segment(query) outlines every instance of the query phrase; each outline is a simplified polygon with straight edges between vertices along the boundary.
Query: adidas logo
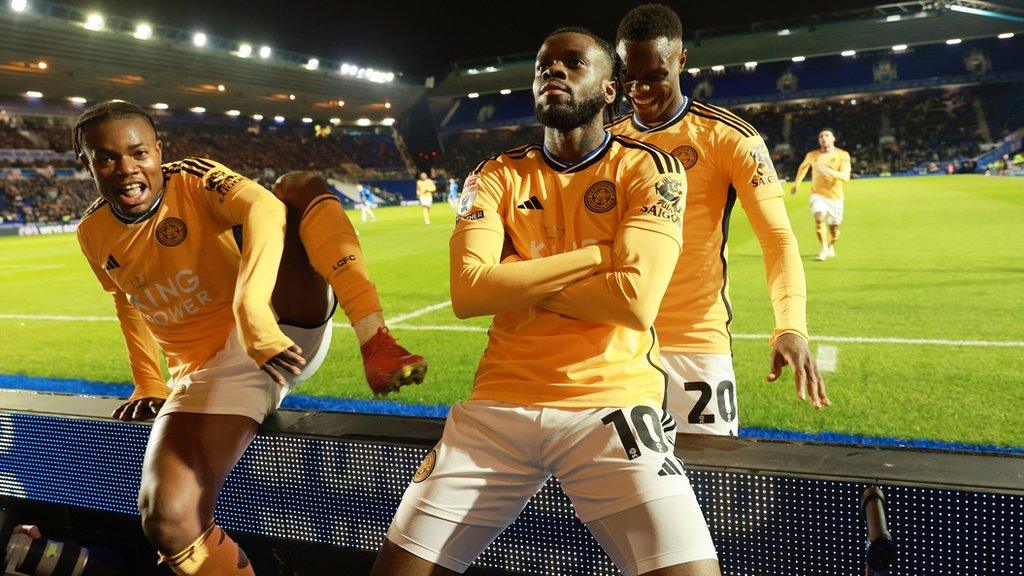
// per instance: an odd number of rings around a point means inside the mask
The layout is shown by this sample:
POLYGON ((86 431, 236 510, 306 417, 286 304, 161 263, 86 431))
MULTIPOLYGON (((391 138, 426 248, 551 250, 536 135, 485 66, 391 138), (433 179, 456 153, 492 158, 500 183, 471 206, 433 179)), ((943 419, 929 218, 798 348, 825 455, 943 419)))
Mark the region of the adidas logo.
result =
POLYGON ((104 268, 105 270, 110 271, 120 267, 120 265, 111 253, 106 261, 104 268))
POLYGON ((683 475, 682 464, 677 458, 672 458, 666 457, 663 463, 661 471, 657 474, 660 476, 679 475, 683 475))
POLYGON ((543 208, 539 200, 536 196, 531 196, 530 199, 522 203, 516 207, 517 209, 534 210, 539 210, 543 209, 543 208))

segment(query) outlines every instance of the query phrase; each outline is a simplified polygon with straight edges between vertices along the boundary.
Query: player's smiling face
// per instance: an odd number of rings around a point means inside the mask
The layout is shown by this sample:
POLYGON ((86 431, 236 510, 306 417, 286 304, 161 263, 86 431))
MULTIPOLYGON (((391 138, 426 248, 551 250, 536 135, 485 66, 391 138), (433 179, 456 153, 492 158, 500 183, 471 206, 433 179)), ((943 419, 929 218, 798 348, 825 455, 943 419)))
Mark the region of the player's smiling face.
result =
POLYGON ((677 110, 683 101, 679 78, 686 59, 686 52, 683 48, 681 40, 671 40, 663 36, 657 38, 641 41, 620 40, 616 48, 618 55, 625 65, 625 94, 638 118, 645 124, 654 125, 668 120, 677 110))
POLYGON ((142 117, 131 116, 107 120, 87 127, 83 135, 83 153, 80 159, 89 169, 93 176, 101 196, 109 202, 121 216, 131 218, 145 214, 162 192, 164 183, 162 168, 161 144, 149 122, 142 117))
POLYGON ((542 125, 564 131, 575 129, 589 122, 614 100, 615 90, 611 77, 611 65, 606 55, 593 39, 585 34, 567 32, 548 37, 537 54, 533 87, 535 102, 535 114, 542 125))

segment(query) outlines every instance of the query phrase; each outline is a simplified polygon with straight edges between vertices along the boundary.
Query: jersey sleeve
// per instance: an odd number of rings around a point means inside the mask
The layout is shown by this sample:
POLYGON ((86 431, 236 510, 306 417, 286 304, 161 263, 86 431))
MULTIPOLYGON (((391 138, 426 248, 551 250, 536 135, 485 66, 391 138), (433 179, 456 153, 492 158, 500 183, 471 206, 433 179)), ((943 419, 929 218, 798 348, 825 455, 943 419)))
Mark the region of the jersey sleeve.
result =
POLYGON ((726 167, 728 178, 740 199, 747 198, 759 201, 764 199, 783 196, 784 192, 766 144, 759 134, 747 137, 733 139, 728 145, 717 148, 724 157, 716 159, 720 166, 726 167))
POLYGON ((646 155, 631 169, 627 170, 620 181, 625 185, 624 191, 627 204, 627 211, 620 226, 624 228, 634 228, 665 235, 671 238, 681 247, 682 243, 682 214, 686 203, 687 183, 681 163, 669 154, 652 148, 653 151, 646 155))
POLYGON ((186 182, 194 194, 201 196, 212 216, 227 226, 241 225, 243 235, 241 261, 236 282, 233 309, 241 340, 249 355, 259 366, 294 343, 281 332, 271 306, 271 298, 276 282, 284 244, 286 213, 285 205, 269 191, 251 180, 215 162, 201 159, 188 159, 183 162, 196 162, 207 169, 201 177, 189 173, 186 182))
POLYGON ((468 175, 458 202, 456 222, 453 236, 468 230, 487 230, 503 237, 505 233, 503 224, 504 210, 502 203, 506 184, 499 168, 488 162, 479 173, 468 175))
POLYGON ((78 234, 79 243, 85 257, 104 290, 112 294, 119 323, 127 350, 135 388, 129 400, 144 398, 166 398, 168 393, 160 366, 158 345, 140 313, 129 301, 127 295, 119 289, 107 273, 90 254, 84 234, 84 229, 80 226, 78 234))

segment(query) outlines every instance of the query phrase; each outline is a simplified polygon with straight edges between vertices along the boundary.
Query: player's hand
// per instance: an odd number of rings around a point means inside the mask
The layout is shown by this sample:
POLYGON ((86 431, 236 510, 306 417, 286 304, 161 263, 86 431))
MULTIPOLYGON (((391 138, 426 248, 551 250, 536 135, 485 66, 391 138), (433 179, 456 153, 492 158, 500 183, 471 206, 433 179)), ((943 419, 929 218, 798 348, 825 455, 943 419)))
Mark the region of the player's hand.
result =
POLYGON ((142 421, 149 420, 155 417, 164 403, 166 399, 153 397, 146 397, 124 402, 111 414, 113 418, 125 421, 142 421))
POLYGON ((787 364, 793 369, 797 395, 800 399, 808 401, 815 409, 831 406, 831 402, 827 396, 825 384, 815 361, 811 355, 806 341, 796 334, 789 333, 778 336, 771 352, 770 370, 766 377, 767 382, 774 382, 780 377, 782 369, 787 364))
POLYGON ((293 345, 273 357, 259 368, 265 372, 280 386, 286 386, 288 382, 285 377, 285 374, 290 374, 297 377, 301 372, 302 368, 306 365, 306 360, 301 356, 302 351, 298 346, 293 344, 293 345))

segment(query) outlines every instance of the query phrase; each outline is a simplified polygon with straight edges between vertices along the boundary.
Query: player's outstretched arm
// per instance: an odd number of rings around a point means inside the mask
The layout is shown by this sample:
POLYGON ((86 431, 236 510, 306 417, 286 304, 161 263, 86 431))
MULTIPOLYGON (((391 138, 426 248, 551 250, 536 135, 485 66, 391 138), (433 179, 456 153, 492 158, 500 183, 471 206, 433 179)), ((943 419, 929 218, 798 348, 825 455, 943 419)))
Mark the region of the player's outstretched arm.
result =
MULTIPOLYGON (((457 228, 450 242, 450 277, 452 308, 456 316, 462 318, 495 314, 533 305, 576 281, 608 268, 611 257, 609 247, 595 245, 565 253, 542 258, 501 263, 506 236, 497 230, 478 226, 457 228)), ((498 218, 494 215, 486 215, 481 218, 498 218)))
POLYGON ((154 418, 168 395, 167 389, 160 366, 158 346, 140 313, 128 300, 127 295, 120 291, 113 294, 115 307, 128 352, 135 388, 131 396, 115 410, 112 417, 128 421, 140 421, 154 418))
POLYGON ((811 164, 805 156, 804 161, 799 166, 797 172, 790 190, 790 194, 796 194, 799 186, 811 168, 811 164))
POLYGON ((282 257, 286 222, 286 207, 275 195, 258 184, 231 171, 225 167, 218 165, 203 176, 199 184, 204 190, 207 207, 217 219, 230 226, 241 225, 243 235, 242 250, 233 303, 233 310, 241 341, 250 357, 261 367, 273 358, 290 348, 294 343, 281 332, 271 306, 271 299, 282 257))

